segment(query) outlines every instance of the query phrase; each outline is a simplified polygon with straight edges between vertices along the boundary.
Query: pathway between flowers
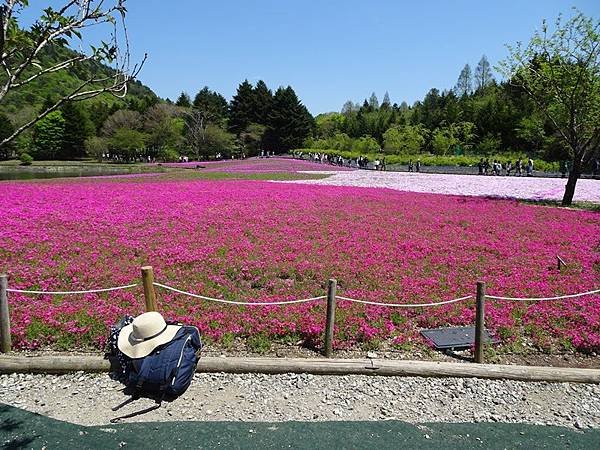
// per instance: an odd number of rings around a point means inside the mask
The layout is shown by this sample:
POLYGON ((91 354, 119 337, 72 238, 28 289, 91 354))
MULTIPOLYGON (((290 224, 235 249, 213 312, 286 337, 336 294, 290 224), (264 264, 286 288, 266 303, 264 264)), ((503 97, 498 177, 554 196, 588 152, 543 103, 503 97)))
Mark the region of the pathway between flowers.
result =
MULTIPOLYGON (((503 177, 444 174, 393 172, 357 171, 338 172, 327 178, 316 180, 308 180, 292 181, 297 183, 339 186, 373 187, 388 188, 401 191, 444 194, 525 199, 530 200, 561 200, 567 180, 558 178, 524 177, 503 177)), ((600 181, 591 179, 580 179, 577 184, 574 200, 589 202, 600 203, 600 181)))

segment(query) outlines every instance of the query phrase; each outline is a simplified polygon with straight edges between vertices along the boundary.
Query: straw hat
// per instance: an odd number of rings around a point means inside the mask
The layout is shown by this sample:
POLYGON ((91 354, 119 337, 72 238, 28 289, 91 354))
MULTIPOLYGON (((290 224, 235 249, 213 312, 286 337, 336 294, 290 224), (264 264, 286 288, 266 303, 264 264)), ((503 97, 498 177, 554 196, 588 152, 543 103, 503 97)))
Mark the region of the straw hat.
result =
POLYGON ((136 317, 131 324, 122 328, 119 334, 117 346, 123 353, 131 358, 141 358, 150 354, 155 348, 168 342, 174 338, 181 326, 175 325, 167 325, 162 315, 157 312, 147 312, 136 317))

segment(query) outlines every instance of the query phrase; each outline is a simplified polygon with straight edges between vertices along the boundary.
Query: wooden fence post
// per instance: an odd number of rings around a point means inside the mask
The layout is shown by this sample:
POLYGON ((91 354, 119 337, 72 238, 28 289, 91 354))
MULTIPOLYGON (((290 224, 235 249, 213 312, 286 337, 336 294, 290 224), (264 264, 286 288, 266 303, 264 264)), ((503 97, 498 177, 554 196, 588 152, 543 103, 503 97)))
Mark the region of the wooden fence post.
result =
POLYGON ((10 321, 8 303, 8 280, 6 274, 2 274, 0 277, 0 352, 7 353, 11 351, 12 344, 11 339, 10 321))
POLYGON ((154 283, 154 279, 153 270, 152 266, 145 266, 141 268, 142 275, 142 279, 144 291, 145 302, 146 312, 157 311, 156 296, 153 283, 154 283))
POLYGON ((486 282, 477 282, 476 311, 475 338, 475 352, 474 359, 476 363, 484 363, 484 342, 485 320, 485 298, 486 282))
POLYGON ((325 342, 325 356, 329 359, 332 355, 332 346, 334 331, 335 312, 336 300, 337 281, 334 279, 330 279, 328 282, 327 301, 326 321, 325 342))

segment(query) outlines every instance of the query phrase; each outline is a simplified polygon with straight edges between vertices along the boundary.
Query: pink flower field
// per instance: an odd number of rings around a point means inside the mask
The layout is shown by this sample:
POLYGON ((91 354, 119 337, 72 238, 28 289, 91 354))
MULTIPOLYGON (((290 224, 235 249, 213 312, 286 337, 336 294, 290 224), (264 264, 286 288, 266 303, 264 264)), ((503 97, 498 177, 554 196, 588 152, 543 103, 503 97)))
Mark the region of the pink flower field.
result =
MULTIPOLYGON (((428 303, 474 294, 476 280, 487 281, 489 295, 533 297, 576 293, 600 288, 600 217, 599 213, 523 205, 515 201, 402 192, 385 189, 272 183, 257 181, 190 181, 138 178, 116 183, 101 179, 77 182, 1 183, 0 271, 8 272, 10 289, 79 290, 117 286, 139 281, 140 265, 153 265, 156 281, 202 295, 238 301, 279 301, 324 295, 328 278, 337 278, 339 295, 365 300, 390 303, 428 303), (555 266, 557 253, 569 264, 560 274, 555 266)), ((30 349, 49 345, 58 349, 102 346, 109 326, 126 313, 137 314, 143 311, 143 294, 140 286, 131 290, 69 296, 9 294, 14 343, 17 347, 30 349)), ((159 308, 169 318, 195 324, 210 342, 257 337, 320 345, 324 327, 325 301, 282 306, 237 306, 212 303, 157 289, 159 308)), ((529 342, 544 350, 600 351, 600 294, 560 301, 524 303, 488 300, 487 325, 508 347, 529 342)), ((335 347, 373 347, 387 341, 402 348, 427 344, 418 336, 421 328, 474 323, 474 299, 437 307, 409 309, 362 305, 338 300, 335 347)))

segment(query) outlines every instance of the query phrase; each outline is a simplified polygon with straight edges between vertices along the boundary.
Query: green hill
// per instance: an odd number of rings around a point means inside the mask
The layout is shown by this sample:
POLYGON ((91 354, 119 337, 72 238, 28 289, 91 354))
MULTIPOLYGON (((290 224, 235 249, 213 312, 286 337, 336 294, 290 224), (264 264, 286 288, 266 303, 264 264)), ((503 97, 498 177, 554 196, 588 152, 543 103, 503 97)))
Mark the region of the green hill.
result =
MULTIPOLYGON (((15 125, 23 124, 42 108, 47 99, 55 100, 70 93, 84 82, 92 74, 97 77, 109 76, 115 73, 113 69, 107 66, 89 62, 85 62, 75 67, 44 75, 32 82, 11 92, 5 97, 0 105, 0 112, 5 113, 15 125)), ((122 100, 107 93, 91 99, 83 101, 89 106, 99 102, 111 108, 116 102, 121 107, 128 107, 134 109, 142 108, 146 105, 156 103, 160 98, 149 88, 138 81, 129 84, 127 96, 122 100)), ((74 51, 64 46, 55 46, 45 50, 38 58, 40 65, 45 68, 76 55, 74 51)))

